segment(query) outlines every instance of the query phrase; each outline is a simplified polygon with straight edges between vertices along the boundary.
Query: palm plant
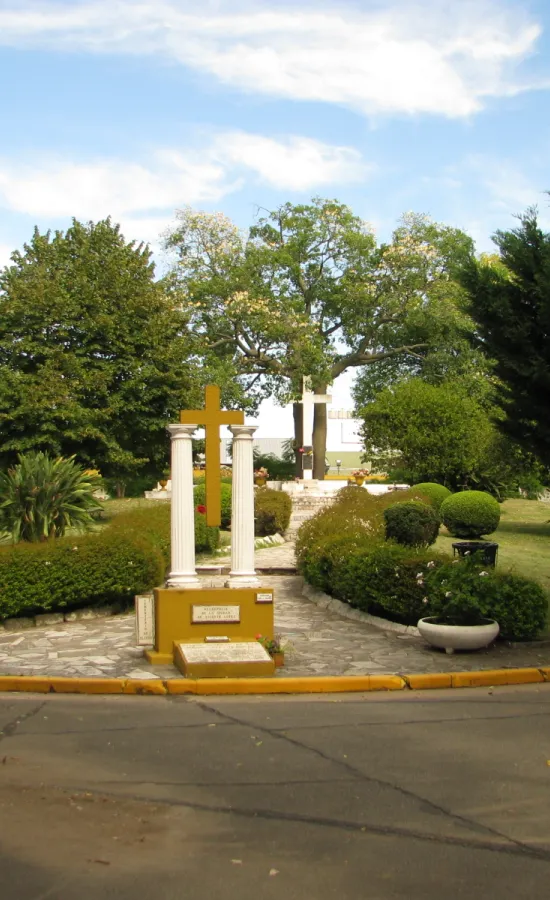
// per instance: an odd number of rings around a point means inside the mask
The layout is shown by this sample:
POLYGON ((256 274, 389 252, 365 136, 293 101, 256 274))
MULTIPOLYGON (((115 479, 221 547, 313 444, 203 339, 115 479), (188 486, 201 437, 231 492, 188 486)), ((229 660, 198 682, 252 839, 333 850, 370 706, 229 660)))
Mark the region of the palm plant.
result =
POLYGON ((93 524, 93 513, 101 509, 103 504, 93 495, 100 485, 100 473, 82 468, 73 458, 53 458, 42 452, 30 452, 20 456, 17 464, 6 472, 0 474, 0 531, 7 532, 15 543, 22 541, 35 542, 63 536, 69 527, 82 531, 89 530, 93 524))

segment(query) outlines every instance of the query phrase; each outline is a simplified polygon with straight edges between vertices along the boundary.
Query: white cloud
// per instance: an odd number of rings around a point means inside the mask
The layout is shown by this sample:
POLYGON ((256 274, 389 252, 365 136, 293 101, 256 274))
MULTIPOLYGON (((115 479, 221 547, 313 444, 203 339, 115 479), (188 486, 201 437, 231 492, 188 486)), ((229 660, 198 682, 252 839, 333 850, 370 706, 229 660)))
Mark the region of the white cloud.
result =
POLYGON ((398 0, 366 10, 334 0, 325 0, 324 5, 294 2, 283 7, 274 0, 259 2, 176 0, 142 0, 96 0, 49 3, 11 0, 0 13, 0 43, 10 46, 36 46, 78 51, 157 55, 214 76, 223 82, 246 91, 286 98, 334 103, 348 106, 367 114, 433 113, 451 117, 464 117, 479 111, 487 99, 550 84, 547 78, 538 83, 517 78, 517 64, 534 51, 541 28, 527 17, 519 0, 466 0, 453 4, 443 4, 438 0, 398 0))
POLYGON ((308 191, 314 187, 364 179, 370 170, 358 151, 348 147, 336 147, 304 137, 290 136, 277 140, 260 135, 234 131, 215 135, 200 148, 185 152, 165 149, 155 151, 147 164, 116 159, 98 159, 90 161, 55 159, 26 164, 0 159, 0 206, 15 212, 51 220, 70 217, 96 220, 110 215, 121 224, 126 236, 146 241, 154 245, 170 223, 177 207, 217 202, 230 192, 240 187, 245 177, 253 171, 262 182, 296 191, 308 191))
POLYGON ((334 183, 345 183, 363 180, 373 167, 366 164, 359 151, 349 147, 328 145, 319 141, 302 137, 292 136, 279 141, 265 136, 236 131, 220 135, 216 142, 218 151, 226 162, 253 170, 266 182, 276 187, 299 191, 334 183))

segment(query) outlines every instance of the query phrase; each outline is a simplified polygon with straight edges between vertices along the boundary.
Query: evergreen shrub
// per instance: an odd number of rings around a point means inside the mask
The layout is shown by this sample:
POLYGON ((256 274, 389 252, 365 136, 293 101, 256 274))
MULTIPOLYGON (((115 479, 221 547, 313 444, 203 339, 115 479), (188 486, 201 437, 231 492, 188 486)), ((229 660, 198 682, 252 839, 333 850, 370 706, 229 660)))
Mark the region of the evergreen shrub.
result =
POLYGON ((292 508, 292 502, 290 496, 285 492, 272 490, 266 487, 255 489, 254 495, 255 535, 260 536, 266 536, 276 534, 282 534, 288 529, 292 508))
POLYGON ((418 547, 427 547, 433 544, 438 536, 440 521, 433 508, 427 504, 420 501, 410 501, 402 503, 398 503, 385 509, 384 515, 386 530, 386 539, 392 539, 403 545, 418 547))
POLYGON ((492 533, 497 529, 500 519, 500 508, 496 499, 487 493, 480 491, 465 491, 454 494, 443 502, 440 508, 440 514, 443 522, 452 536, 468 539, 481 537, 492 533))
POLYGON ((425 502, 429 502, 435 510, 439 513, 441 505, 446 499, 452 495, 452 493, 446 486, 433 482, 425 482, 413 485, 413 490, 420 492, 423 496, 425 502))

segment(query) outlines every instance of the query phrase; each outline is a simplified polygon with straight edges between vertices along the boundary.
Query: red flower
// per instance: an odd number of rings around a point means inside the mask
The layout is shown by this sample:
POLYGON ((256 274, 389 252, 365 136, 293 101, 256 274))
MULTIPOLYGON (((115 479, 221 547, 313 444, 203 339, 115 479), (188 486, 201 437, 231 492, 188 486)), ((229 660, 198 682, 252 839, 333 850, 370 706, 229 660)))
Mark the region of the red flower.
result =
POLYGON ((196 508, 196 511, 201 514, 205 514, 206 512, 206 506, 202 505, 198 505, 196 508))

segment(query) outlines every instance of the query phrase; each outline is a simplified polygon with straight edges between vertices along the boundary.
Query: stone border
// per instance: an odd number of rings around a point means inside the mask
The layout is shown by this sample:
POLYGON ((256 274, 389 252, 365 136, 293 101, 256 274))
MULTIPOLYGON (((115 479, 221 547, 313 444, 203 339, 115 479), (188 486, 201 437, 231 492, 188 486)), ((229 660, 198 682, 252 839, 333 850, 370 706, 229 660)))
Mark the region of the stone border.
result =
POLYGON ((398 623, 352 608, 348 604, 315 589, 304 581, 302 588, 302 595, 321 608, 335 613, 342 617, 372 625, 379 629, 391 632, 416 636, 421 636, 416 626, 408 626, 398 623))
POLYGON ((4 632, 14 633, 37 627, 48 627, 66 622, 70 623, 108 617, 124 612, 126 608, 121 603, 113 603, 95 607, 84 607, 64 613, 60 612, 42 613, 32 617, 17 617, 9 618, 0 623, 0 635, 4 632))

